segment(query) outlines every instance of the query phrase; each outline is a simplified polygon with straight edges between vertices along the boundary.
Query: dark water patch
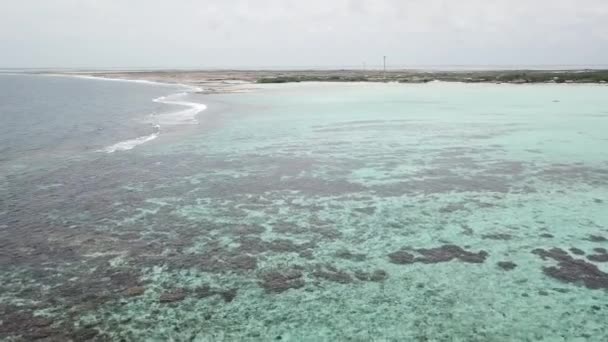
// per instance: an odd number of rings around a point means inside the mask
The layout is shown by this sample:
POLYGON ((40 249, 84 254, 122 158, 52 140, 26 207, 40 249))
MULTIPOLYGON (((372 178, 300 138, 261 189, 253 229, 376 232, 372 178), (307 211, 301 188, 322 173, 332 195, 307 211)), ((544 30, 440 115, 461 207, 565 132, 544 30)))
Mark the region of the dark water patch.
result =
POLYGON ((456 259, 463 262, 470 263, 483 263, 489 254, 485 251, 481 251, 476 253, 467 251, 458 246, 446 244, 440 247, 428 249, 403 249, 389 254, 389 258, 392 263, 399 264, 409 264, 419 262, 429 264, 435 263, 448 262, 456 259), (407 251, 411 250, 421 255, 422 256, 416 256, 407 251))
POLYGON ((543 233, 539 235, 542 238, 554 238, 554 235, 553 235, 549 233, 543 233))
POLYGON ((605 202, 601 199, 595 198, 594 201, 595 203, 600 204, 604 203, 605 202))
POLYGON ((558 262, 558 266, 543 267, 543 272, 547 275, 558 280, 566 283, 581 284, 590 289, 608 289, 608 274, 601 271, 597 266, 582 259, 576 259, 572 257, 564 250, 557 248, 553 248, 549 250, 536 249, 531 252, 541 257, 544 260, 551 259, 558 262))
POLYGON ((502 261, 497 263, 497 266, 502 269, 506 271, 509 271, 515 269, 517 266, 518 265, 513 262, 509 261, 502 261))
POLYGON ((289 269, 268 271, 260 275, 261 280, 259 283, 262 288, 268 293, 281 293, 291 289, 298 289, 305 286, 305 281, 303 277, 303 273, 299 270, 293 268, 289 269))

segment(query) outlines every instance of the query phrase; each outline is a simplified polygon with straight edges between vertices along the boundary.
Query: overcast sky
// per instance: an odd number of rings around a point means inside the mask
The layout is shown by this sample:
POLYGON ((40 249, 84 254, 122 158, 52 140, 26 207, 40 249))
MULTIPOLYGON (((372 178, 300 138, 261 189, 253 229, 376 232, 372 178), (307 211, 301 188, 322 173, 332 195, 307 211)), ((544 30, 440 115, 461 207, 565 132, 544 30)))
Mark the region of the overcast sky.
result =
POLYGON ((390 65, 513 65, 608 64, 608 0, 171 0, 0 0, 0 67, 167 67, 354 66, 380 64, 384 54, 388 55, 390 65))

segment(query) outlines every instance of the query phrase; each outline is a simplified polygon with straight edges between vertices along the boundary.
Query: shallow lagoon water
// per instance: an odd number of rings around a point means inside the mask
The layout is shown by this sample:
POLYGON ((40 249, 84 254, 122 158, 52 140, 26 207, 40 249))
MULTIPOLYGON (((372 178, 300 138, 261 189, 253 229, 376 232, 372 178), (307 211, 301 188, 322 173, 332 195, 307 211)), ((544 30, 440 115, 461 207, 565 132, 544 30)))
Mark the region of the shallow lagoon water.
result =
POLYGON ((264 86, 249 93, 189 97, 208 106, 198 125, 171 132, 132 150, 108 154, 84 151, 78 160, 58 158, 37 171, 8 174, 2 185, 0 276, 0 338, 24 338, 121 340, 301 340, 540 341, 605 341, 608 336, 608 259, 608 109, 608 87, 590 85, 370 84, 310 84, 264 86))

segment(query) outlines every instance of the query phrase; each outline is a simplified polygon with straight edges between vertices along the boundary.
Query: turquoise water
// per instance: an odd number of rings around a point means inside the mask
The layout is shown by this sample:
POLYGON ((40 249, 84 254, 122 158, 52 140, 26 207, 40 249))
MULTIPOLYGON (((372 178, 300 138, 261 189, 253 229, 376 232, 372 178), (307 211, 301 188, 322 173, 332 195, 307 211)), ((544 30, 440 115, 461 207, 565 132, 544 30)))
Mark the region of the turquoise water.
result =
MULTIPOLYGON (((594 85, 476 85, 432 83, 423 85, 373 84, 311 84, 266 86, 248 93, 216 95, 189 95, 189 100, 206 103, 209 108, 199 115, 199 124, 175 129, 133 149, 114 153, 80 152, 78 160, 57 158, 47 167, 23 174, 13 172, 2 187, 4 203, 0 218, 0 298, 0 336, 11 340, 14 336, 110 340, 272 340, 303 341, 368 340, 463 341, 605 341, 608 337, 608 204, 608 88, 594 85)), ((3 169, 17 162, 8 158, 3 169)))

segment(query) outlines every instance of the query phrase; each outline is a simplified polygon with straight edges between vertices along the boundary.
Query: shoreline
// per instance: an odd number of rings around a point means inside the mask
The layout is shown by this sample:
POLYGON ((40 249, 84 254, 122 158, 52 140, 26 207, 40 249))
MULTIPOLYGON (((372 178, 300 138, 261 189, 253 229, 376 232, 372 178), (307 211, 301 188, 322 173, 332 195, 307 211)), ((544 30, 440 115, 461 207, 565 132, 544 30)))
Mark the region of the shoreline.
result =
POLYGON ((571 70, 488 70, 454 71, 398 70, 387 70, 385 74, 382 70, 162 70, 140 71, 83 71, 54 74, 102 79, 131 80, 141 82, 151 82, 172 85, 182 85, 201 88, 201 94, 233 93, 251 89, 260 84, 270 84, 316 82, 327 82, 350 83, 354 82, 369 83, 393 83, 416 84, 434 82, 465 83, 508 84, 608 84, 608 70, 596 69, 575 69, 571 70))

